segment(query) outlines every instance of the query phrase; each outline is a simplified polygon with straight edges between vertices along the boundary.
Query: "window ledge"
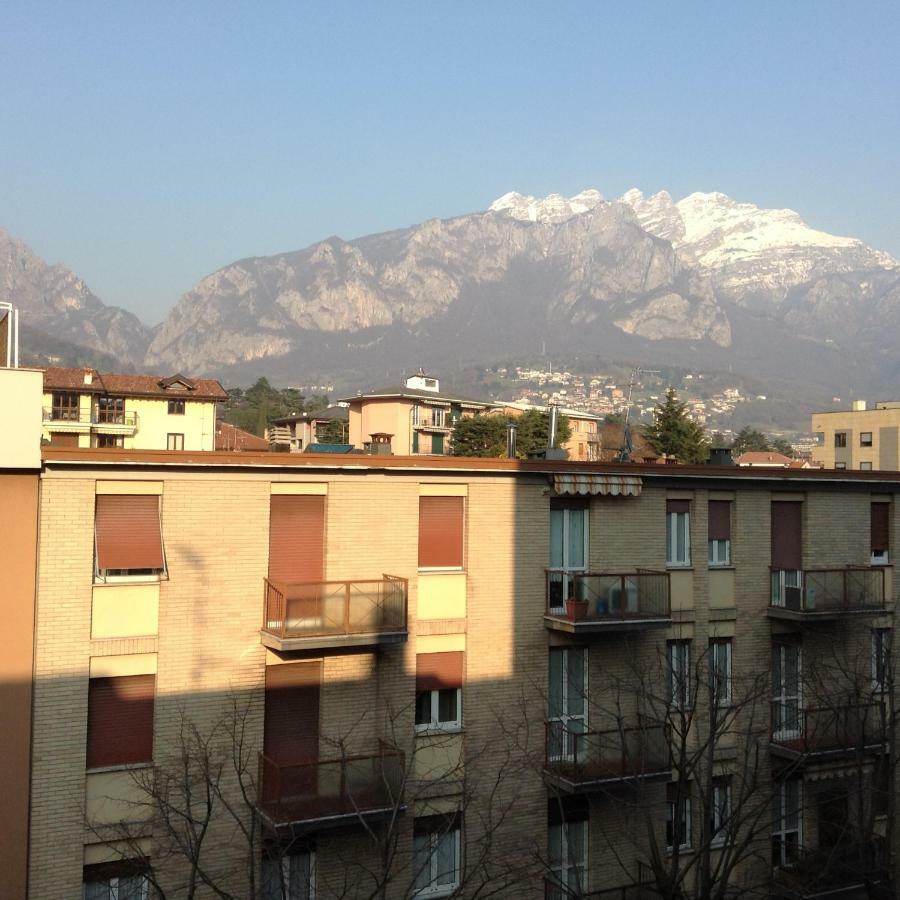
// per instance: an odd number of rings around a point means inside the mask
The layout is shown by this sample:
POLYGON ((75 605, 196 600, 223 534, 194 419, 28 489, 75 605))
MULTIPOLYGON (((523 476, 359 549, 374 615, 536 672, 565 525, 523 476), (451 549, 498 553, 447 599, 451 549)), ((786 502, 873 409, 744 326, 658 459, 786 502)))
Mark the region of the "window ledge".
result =
POLYGON ((678 563, 670 563, 666 562, 666 570, 683 571, 693 571, 694 566, 690 563, 686 563, 682 564, 678 563))
POLYGON ((426 898, 440 898, 452 896, 459 888, 459 882, 451 886, 442 887, 437 889, 425 889, 414 894, 413 896, 418 899, 426 900, 426 898))
POLYGON ((417 569, 419 575, 458 573, 459 574, 464 574, 466 570, 462 567, 421 567, 417 569))
POLYGON ((138 763, 130 763, 120 764, 90 768, 86 768, 86 775, 99 774, 126 771, 136 771, 144 769, 148 769, 153 767, 153 761, 138 763))
POLYGON ((435 737, 457 735, 465 733, 462 725, 456 725, 444 728, 439 726, 422 726, 416 725, 415 730, 416 737, 435 737))
POLYGON ((155 584, 168 580, 168 573, 152 575, 118 576, 95 576, 93 582, 94 586, 114 585, 125 584, 155 584))
POLYGON ((720 564, 708 563, 708 570, 735 570, 736 566, 732 563, 724 564, 720 564))

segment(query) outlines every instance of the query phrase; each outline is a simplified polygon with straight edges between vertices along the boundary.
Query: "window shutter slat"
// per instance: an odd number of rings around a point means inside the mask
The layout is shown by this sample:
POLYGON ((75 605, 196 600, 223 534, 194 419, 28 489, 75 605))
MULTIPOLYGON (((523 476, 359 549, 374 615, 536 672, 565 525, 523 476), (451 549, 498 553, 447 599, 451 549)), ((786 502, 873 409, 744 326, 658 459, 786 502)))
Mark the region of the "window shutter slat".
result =
POLYGON ((155 495, 97 495, 95 525, 98 570, 149 569, 162 570, 164 566, 163 550, 159 511, 159 498, 155 495))
POLYGON ((419 567, 463 567, 464 527, 464 497, 420 497, 419 508, 419 567))
POLYGON ((325 496, 285 495, 272 495, 270 502, 269 576, 274 580, 301 582, 320 582, 324 580, 325 520, 325 496))
POLYGON ((802 568, 802 503, 797 501, 772 501, 771 506, 771 565, 773 569, 798 570, 802 568))
POLYGON ((322 679, 322 662, 318 660, 268 666, 265 672, 264 753, 275 762, 282 765, 314 761, 318 758, 320 687, 322 679))
POLYGON ((889 536, 890 502, 872 502, 871 507, 871 551, 887 551, 889 547, 889 536))
POLYGON ((666 509, 667 513, 688 513, 690 509, 690 501, 685 499, 667 499, 666 504, 666 509))
POLYGON ((151 675, 128 676, 90 679, 89 688, 87 768, 138 763, 151 762, 153 757, 153 733, 155 676, 151 675))
POLYGON ((463 683, 464 663, 464 652, 460 651, 418 654, 416 658, 416 692, 455 688, 461 688, 463 683))
POLYGON ((709 541, 718 540, 731 540, 731 501, 710 500, 708 506, 708 537, 709 541))

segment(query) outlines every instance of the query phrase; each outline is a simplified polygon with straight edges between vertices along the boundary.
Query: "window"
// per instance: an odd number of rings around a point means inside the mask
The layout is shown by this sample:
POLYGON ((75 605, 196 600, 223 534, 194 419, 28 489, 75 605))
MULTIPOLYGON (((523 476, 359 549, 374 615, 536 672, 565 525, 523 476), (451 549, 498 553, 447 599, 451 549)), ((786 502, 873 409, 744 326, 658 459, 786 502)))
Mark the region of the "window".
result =
POLYGON ((731 561, 730 547, 731 535, 731 501, 725 501, 711 500, 708 505, 708 538, 709 546, 708 561, 710 566, 729 566, 731 561))
POLYGON ((859 469, 862 471, 872 471, 872 462, 868 461, 860 461, 859 469))
POLYGON ((587 891, 588 828, 588 807, 580 797, 548 800, 548 860, 551 878, 554 885, 559 888, 558 895, 562 897, 581 896, 587 891))
POLYGON ((690 640, 676 640, 667 642, 666 646, 667 660, 667 695, 670 708, 683 710, 687 709, 690 703, 690 640))
POLYGON ((689 786, 670 783, 667 787, 666 822, 666 847, 668 852, 673 852, 675 848, 688 850, 691 846, 691 803, 689 786))
POLYGON ((79 421, 80 412, 79 407, 80 401, 78 393, 64 392, 52 392, 51 419, 59 421, 79 421))
POLYGON ((871 657, 872 691, 877 692, 886 692, 889 687, 890 669, 891 631, 887 628, 874 628, 871 634, 871 657))
POLYGON ((89 679, 86 765, 88 769, 152 762, 155 676, 149 674, 89 679))
POLYGON ((461 708, 464 656, 464 652, 419 653, 416 658, 416 714, 415 721, 416 731, 456 730, 461 727, 461 708))
POLYGON ((668 500, 666 521, 667 525, 667 547, 666 562, 668 566, 689 566, 691 561, 690 539, 689 500, 668 500))
POLYGON ((873 443, 872 432, 860 432, 860 447, 872 447, 873 443))
POLYGON ((280 858, 263 857, 261 871, 262 900, 313 900, 315 889, 315 859, 313 851, 286 854, 280 858))
POLYGON ((95 520, 95 578, 100 581, 119 576, 132 577, 136 576, 157 578, 165 573, 165 562, 160 524, 159 499, 158 495, 115 495, 101 494, 96 497, 95 520))
POLYGON ((845 470, 846 468, 846 463, 844 462, 836 462, 835 465, 835 469, 838 470, 845 470))
POLYGON ((432 417, 432 424, 436 427, 445 427, 445 412, 444 408, 434 407, 431 409, 432 417))
POLYGON ((417 897, 450 895, 458 886, 460 878, 460 858, 461 830, 458 816, 430 816, 414 820, 414 890, 417 897))
POLYGON ((720 706, 730 706, 732 697, 731 687, 732 677, 732 642, 730 638, 723 639, 711 639, 709 646, 709 661, 710 691, 714 702, 720 706))
POLYGON ((549 648, 548 724, 548 757, 552 760, 574 760, 580 748, 578 737, 586 731, 587 721, 587 652, 584 648, 549 648))
POLYGON ((872 565, 885 565, 889 564, 890 518, 891 507, 890 502, 872 502, 870 506, 870 527, 871 561, 872 565))
POLYGON ((722 846, 727 842, 732 806, 731 779, 723 778, 713 778, 710 815, 711 846, 722 846))
POLYGON ((793 865, 798 861, 801 844, 801 812, 802 784, 800 779, 790 777, 780 784, 775 795, 774 823, 772 835, 772 866, 788 867, 793 865))
POLYGON ((97 423, 120 424, 124 424, 125 420, 124 398, 100 396, 97 401, 97 423))
POLYGON ((168 415, 183 415, 185 412, 185 399, 168 399, 168 415))
POLYGON ((845 448, 847 445, 847 436, 846 432, 836 432, 834 438, 834 448, 845 448))
POLYGON ((801 687, 802 651, 799 643, 777 641, 772 644, 772 718, 773 738, 778 741, 787 741, 799 739, 802 735, 801 687))
POLYGON ((136 859, 84 866, 83 874, 83 900, 147 900, 150 896, 150 884, 146 874, 146 861, 136 859))
POLYGON ((802 501, 773 501, 770 506, 771 538, 770 552, 772 585, 771 583, 771 605, 800 611, 802 600, 802 501))
POLYGON ((548 603, 552 609, 563 610, 565 601, 576 594, 578 581, 574 576, 587 570, 589 538, 589 508, 584 502, 561 501, 551 501, 550 518, 550 542, 548 587, 549 591, 548 603))
POLYGON ((442 568, 462 569, 464 554, 464 498, 456 496, 422 496, 419 500, 419 542, 418 565, 420 569, 442 568))
POLYGON ((120 435, 97 434, 95 438, 95 446, 98 448, 124 448, 124 436, 120 435))
POLYGON ((167 436, 167 450, 177 450, 179 451, 184 450, 184 435, 181 433, 169 433, 167 436))

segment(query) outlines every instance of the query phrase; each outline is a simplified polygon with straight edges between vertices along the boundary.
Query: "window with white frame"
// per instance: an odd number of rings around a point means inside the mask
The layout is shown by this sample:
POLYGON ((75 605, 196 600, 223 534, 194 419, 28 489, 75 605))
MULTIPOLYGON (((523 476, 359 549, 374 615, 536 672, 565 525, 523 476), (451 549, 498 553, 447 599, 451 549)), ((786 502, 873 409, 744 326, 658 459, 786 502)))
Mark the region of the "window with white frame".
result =
POLYGON ((888 690, 889 684, 890 668, 891 629, 886 628, 874 628, 871 635, 871 656, 872 690, 876 692, 884 692, 888 690))
POLYGON ((416 708, 415 725, 417 731, 446 730, 458 730, 461 726, 461 688, 442 688, 444 689, 428 690, 417 693, 416 698, 416 708))
POLYGON ((730 778, 713 778, 712 787, 710 817, 710 825, 711 845, 716 846, 722 846, 728 841, 728 831, 732 808, 732 788, 730 778))
POLYGON ((572 820, 560 821, 551 821, 548 825, 548 859, 551 879, 554 887, 558 887, 561 897, 582 896, 587 889, 588 823, 586 816, 572 820))
POLYGON ((549 591, 549 604, 552 609, 560 610, 564 609, 566 600, 576 595, 578 582, 577 575, 587 570, 589 540, 588 507, 582 504, 568 504, 564 502, 551 506, 550 516, 549 591))
POLYGON ((795 740, 801 737, 803 723, 801 693, 802 649, 799 643, 786 641, 775 641, 772 646, 772 716, 773 738, 778 741, 795 740))
POLYGON ((719 706, 730 706, 732 698, 732 642, 730 638, 710 639, 709 648, 709 659, 710 691, 714 702, 719 706))
POLYGON ((667 698, 671 708, 683 710, 687 709, 690 703, 691 692, 690 687, 690 640, 673 640, 666 643, 667 663, 667 698))
POLYGON ((445 421, 446 411, 440 407, 432 407, 431 412, 432 424, 436 427, 445 427, 445 421))
POLYGON ((128 861, 85 866, 83 884, 83 900, 150 900, 150 883, 145 874, 133 871, 133 864, 128 861))
POLYGON ((731 565, 731 500, 710 500, 708 504, 708 563, 710 567, 731 565))
POLYGON ((687 785, 669 784, 667 792, 666 815, 666 847, 668 852, 672 852, 676 849, 689 849, 691 845, 691 805, 690 792, 687 785))
POLYGON ((414 820, 414 891, 416 897, 444 896, 451 894, 460 885, 461 831, 458 817, 435 816, 414 820))
POLYGON ((587 653, 585 648, 569 647, 549 649, 548 730, 548 755, 551 760, 574 759, 580 749, 578 745, 578 736, 586 732, 587 724, 587 653))
POLYGON ((730 540, 717 539, 709 541, 709 552, 708 563, 711 567, 720 566, 729 566, 731 561, 730 550, 730 540))
POLYGON ((668 500, 667 504, 666 519, 666 562, 668 566, 689 566, 691 562, 689 501, 685 500, 668 500))
POLYGON ((262 900, 315 900, 315 858, 313 852, 302 852, 285 855, 280 858, 263 857, 261 873, 262 900))
POLYGON ((774 821, 772 835, 772 866, 790 867, 798 861, 802 838, 802 781, 797 778, 790 778, 782 782, 775 793, 774 821))

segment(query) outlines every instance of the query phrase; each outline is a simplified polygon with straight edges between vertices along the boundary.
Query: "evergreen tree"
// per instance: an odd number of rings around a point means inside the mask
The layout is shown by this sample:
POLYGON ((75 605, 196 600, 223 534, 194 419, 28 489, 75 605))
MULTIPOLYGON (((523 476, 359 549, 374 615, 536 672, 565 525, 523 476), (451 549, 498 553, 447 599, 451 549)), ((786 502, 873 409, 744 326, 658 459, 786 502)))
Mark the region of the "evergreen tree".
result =
POLYGON ((332 419, 323 426, 317 428, 316 439, 316 443, 327 444, 343 444, 348 442, 347 429, 347 423, 337 419, 332 419))
POLYGON ((768 439, 765 434, 760 431, 749 426, 744 426, 736 435, 732 445, 733 454, 737 456, 746 452, 759 451, 768 451, 772 449, 768 439))
MULTIPOLYGON (((455 424, 452 441, 452 454, 459 456, 468 456, 498 458, 506 455, 507 425, 511 422, 517 426, 517 457, 526 458, 528 454, 546 448, 549 430, 549 413, 538 410, 529 410, 519 416, 481 415, 459 419, 455 424)), ((565 416, 558 416, 556 447, 560 446, 571 437, 571 429, 565 416)))
POLYGON ((680 463, 701 463, 707 458, 708 446, 704 430, 689 418, 685 403, 679 401, 677 393, 673 387, 668 387, 665 400, 656 405, 654 422, 645 428, 644 436, 657 453, 676 457, 680 463))

